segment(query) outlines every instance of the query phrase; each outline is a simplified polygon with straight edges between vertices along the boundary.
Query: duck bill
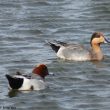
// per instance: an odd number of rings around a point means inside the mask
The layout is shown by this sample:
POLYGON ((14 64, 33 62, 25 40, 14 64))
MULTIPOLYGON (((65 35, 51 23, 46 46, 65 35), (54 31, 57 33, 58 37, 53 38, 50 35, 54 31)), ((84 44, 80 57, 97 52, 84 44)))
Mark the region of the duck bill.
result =
POLYGON ((106 43, 110 44, 110 40, 109 42, 105 37, 105 39, 104 43, 106 43))

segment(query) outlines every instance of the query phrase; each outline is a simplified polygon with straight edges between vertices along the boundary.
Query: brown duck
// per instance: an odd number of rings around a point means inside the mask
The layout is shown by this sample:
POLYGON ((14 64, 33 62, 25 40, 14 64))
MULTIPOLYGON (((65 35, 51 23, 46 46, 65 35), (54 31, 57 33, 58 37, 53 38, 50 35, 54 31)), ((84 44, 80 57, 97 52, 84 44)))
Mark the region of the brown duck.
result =
POLYGON ((99 61, 103 59, 104 57, 103 53, 100 46, 103 43, 110 43, 104 36, 103 33, 99 32, 96 32, 92 34, 90 42, 91 47, 92 48, 88 49, 83 46, 79 44, 69 44, 62 42, 58 41, 52 42, 48 42, 48 43, 56 53, 56 55, 60 58, 67 60, 81 61, 94 60, 99 60, 99 61))

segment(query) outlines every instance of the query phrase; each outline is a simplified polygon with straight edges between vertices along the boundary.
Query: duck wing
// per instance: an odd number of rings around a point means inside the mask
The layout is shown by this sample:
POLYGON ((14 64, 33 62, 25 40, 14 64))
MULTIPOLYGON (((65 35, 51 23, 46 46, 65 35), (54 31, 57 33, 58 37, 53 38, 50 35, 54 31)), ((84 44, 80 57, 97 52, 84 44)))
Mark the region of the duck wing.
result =
POLYGON ((23 74, 20 72, 18 70, 14 76, 17 77, 21 77, 19 76, 23 77, 21 76, 28 78, 26 79, 31 79, 33 77, 31 75, 23 74))
POLYGON ((55 40, 54 41, 57 45, 64 46, 69 45, 66 43, 61 41, 55 40))
POLYGON ((90 54, 89 50, 82 46, 83 45, 75 44, 67 44, 69 45, 62 46, 59 50, 57 54, 57 56, 64 59, 73 60, 79 61, 88 60, 90 56, 90 54))

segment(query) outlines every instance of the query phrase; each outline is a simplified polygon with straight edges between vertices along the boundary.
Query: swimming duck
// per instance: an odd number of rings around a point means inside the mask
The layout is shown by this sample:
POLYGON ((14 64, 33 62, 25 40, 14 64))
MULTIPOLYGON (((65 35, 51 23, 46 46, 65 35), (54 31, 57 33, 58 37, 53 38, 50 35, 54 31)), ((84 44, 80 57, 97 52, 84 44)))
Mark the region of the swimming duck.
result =
POLYGON ((56 53, 58 57, 66 60, 82 61, 93 60, 97 60, 99 61, 103 59, 104 57, 102 51, 100 47, 100 44, 105 43, 110 43, 104 36, 103 33, 99 32, 94 32, 96 33, 93 33, 90 41, 91 49, 88 49, 83 46, 79 44, 67 44, 67 43, 54 40, 56 42, 48 42, 48 43, 51 47, 56 53))
POLYGON ((40 64, 40 65, 34 68, 32 72, 35 76, 40 76, 40 79, 39 80, 32 77, 33 76, 27 75, 23 75, 19 72, 17 72, 17 74, 13 76, 7 74, 6 77, 8 79, 9 85, 9 89, 11 89, 12 91, 12 89, 24 91, 29 90, 41 90, 46 88, 45 78, 48 74, 49 75, 48 69, 46 65, 42 64, 40 64))

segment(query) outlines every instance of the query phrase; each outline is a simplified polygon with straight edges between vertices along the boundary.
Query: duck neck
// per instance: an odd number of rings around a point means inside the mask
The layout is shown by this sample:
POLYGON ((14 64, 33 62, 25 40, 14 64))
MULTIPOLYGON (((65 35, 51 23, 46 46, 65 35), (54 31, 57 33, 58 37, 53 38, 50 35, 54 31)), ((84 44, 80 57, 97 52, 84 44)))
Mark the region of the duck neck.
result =
POLYGON ((92 48, 93 58, 94 59, 100 60, 103 59, 103 55, 102 51, 100 47, 100 44, 92 44, 92 48))
POLYGON ((99 44, 92 44, 92 49, 95 53, 99 53, 102 52, 99 44))

